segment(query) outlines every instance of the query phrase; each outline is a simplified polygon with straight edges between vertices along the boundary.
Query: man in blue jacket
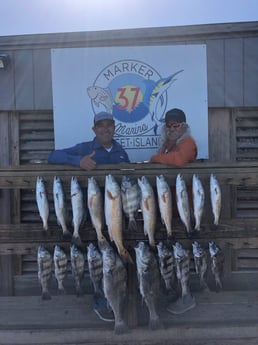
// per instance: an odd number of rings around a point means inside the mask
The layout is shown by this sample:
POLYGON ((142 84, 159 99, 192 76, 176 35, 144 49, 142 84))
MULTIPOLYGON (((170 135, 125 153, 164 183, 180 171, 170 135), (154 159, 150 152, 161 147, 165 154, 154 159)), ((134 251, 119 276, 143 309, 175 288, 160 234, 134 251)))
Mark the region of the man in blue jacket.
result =
POLYGON ((129 159, 127 154, 120 144, 115 140, 113 138, 115 131, 115 122, 112 115, 106 112, 100 112, 94 116, 94 124, 93 129, 95 136, 93 140, 81 143, 69 148, 56 150, 51 152, 48 158, 48 163, 55 164, 64 164, 78 166, 86 170, 92 170, 99 164, 116 164, 125 162, 129 163, 129 159))
MULTIPOLYGON (((111 113, 101 112, 94 116, 94 124, 93 129, 95 136, 93 140, 91 141, 81 143, 69 148, 56 150, 51 152, 48 158, 48 163, 55 164, 62 164, 78 166, 86 170, 92 170, 99 164, 117 164, 125 162, 128 163, 130 162, 127 154, 120 144, 116 141, 113 138, 115 131, 115 122, 111 113)), ((114 314, 107 306, 107 301, 105 297, 94 295, 94 311, 103 321, 114 321, 114 314)))

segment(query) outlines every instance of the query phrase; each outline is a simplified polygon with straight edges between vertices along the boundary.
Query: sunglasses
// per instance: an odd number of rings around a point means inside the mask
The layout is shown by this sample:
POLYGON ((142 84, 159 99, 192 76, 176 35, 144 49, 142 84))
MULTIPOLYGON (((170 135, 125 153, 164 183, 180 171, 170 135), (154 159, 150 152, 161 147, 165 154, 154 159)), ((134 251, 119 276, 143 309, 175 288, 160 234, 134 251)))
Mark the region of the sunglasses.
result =
POLYGON ((168 122, 167 124, 166 122, 166 127, 169 128, 174 127, 172 128, 177 128, 181 126, 181 123, 175 122, 168 122))

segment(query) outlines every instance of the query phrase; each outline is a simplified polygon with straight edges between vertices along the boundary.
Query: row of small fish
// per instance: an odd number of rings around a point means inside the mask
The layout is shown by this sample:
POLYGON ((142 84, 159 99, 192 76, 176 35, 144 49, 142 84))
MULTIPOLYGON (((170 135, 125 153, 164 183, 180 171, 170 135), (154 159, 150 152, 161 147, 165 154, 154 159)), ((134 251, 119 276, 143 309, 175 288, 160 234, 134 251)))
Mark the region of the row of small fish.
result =
MULTIPOLYGON (((161 277, 164 281, 167 290, 174 290, 176 293, 177 285, 177 281, 180 281, 182 290, 182 295, 186 295, 189 294, 189 284, 188 286, 190 267, 189 269, 190 259, 190 251, 183 248, 183 246, 178 242, 173 245, 173 249, 169 247, 160 241, 157 247, 161 277)), ((208 257, 207 252, 199 242, 195 241, 192 244, 192 249, 196 272, 199 276, 201 289, 208 290, 206 279, 206 277, 208 266, 208 257)), ((224 262, 224 254, 220 247, 213 241, 209 241, 209 249, 211 270, 215 280, 217 290, 222 288, 222 281, 224 262)))
MULTIPOLYGON (((54 264, 54 274, 57 281, 58 286, 58 290, 60 294, 64 294, 65 292, 63 283, 67 273, 67 266, 68 260, 67 256, 65 252, 61 247, 57 245, 54 247, 54 251, 53 258, 50 252, 41 244, 38 248, 37 256, 38 272, 38 277, 42 290, 42 299, 46 300, 51 298, 49 291, 49 281, 52 276, 53 266, 54 264)), ((73 244, 70 249, 70 256, 72 273, 75 281, 75 287, 77 296, 82 294, 81 286, 81 282, 84 274, 85 260, 85 256, 79 248, 73 244)))
MULTIPOLYGON (((98 241, 100 246, 106 241, 102 232, 106 223, 110 240, 115 242, 120 255, 126 262, 133 262, 123 243, 122 235, 123 219, 123 211, 129 219, 128 230, 137 230, 137 225, 135 216, 139 209, 142 211, 144 235, 148 236, 149 243, 154 249, 155 245, 155 236, 157 213, 155 196, 154 191, 146 176, 136 179, 126 176, 122 177, 121 188, 113 176, 109 174, 105 179, 105 187, 104 200, 100 189, 94 177, 88 177, 87 202, 92 224, 96 231, 98 241)), ((172 200, 171 189, 163 175, 156 176, 156 183, 158 199, 158 203, 161 219, 166 229, 168 239, 172 238, 172 200)), ((71 198, 73 217, 73 242, 80 245, 81 241, 79 233, 79 229, 84 216, 84 207, 82 190, 76 177, 72 177, 71 182, 71 198)), ((176 180, 176 198, 177 206, 180 218, 185 226, 188 234, 192 232, 189 200, 186 185, 181 174, 178 174, 176 180)), ((64 194, 61 181, 59 177, 55 176, 53 186, 53 193, 56 217, 63 230, 63 235, 67 237, 70 233, 66 225, 66 210, 64 194)), ((201 182, 197 175, 193 175, 192 187, 193 191, 193 204, 195 220, 195 230, 200 231, 201 220, 204 208, 204 190, 201 182)), ((43 223, 44 229, 47 229, 47 221, 49 214, 49 209, 46 190, 43 179, 38 176, 36 190, 38 207, 43 223)), ((214 222, 217 226, 219 220, 221 205, 221 192, 217 179, 212 173, 210 179, 210 191, 212 208, 214 216, 214 222)))

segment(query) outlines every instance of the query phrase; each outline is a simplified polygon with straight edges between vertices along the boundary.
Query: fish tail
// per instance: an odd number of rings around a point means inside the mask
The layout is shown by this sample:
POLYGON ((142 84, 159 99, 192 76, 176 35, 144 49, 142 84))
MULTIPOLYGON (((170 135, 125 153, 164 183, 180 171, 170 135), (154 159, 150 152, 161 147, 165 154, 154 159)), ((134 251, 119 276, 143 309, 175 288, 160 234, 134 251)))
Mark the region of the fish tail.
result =
POLYGON ((133 260, 131 256, 128 251, 124 248, 120 251, 119 252, 119 253, 123 261, 128 263, 133 264, 133 260))
POLYGON ((128 229, 130 231, 137 231, 137 223, 135 219, 131 219, 129 220, 128 229))
POLYGON ((48 291, 44 291, 42 294, 42 300, 50 300, 52 298, 49 292, 48 291))
POLYGON ((122 320, 119 322, 115 322, 115 325, 114 330, 115 334, 123 334, 127 332, 128 331, 128 327, 124 321, 122 320))
POLYGON ((44 230, 48 230, 48 222, 47 221, 43 221, 43 228, 44 230))
POLYGON ((149 320, 149 324, 148 326, 150 330, 156 330, 162 328, 163 328, 163 326, 160 320, 160 318, 156 318, 158 319, 151 319, 149 320))

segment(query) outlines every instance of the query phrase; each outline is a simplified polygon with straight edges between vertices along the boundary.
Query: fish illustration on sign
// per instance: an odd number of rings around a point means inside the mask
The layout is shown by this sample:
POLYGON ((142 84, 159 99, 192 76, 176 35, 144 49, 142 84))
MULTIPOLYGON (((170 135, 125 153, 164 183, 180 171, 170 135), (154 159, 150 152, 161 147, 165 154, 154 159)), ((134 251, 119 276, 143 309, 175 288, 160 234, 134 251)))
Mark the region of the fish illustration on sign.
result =
POLYGON ((103 88, 99 86, 91 86, 87 88, 87 92, 90 98, 98 108, 100 104, 103 104, 105 108, 105 109, 108 113, 112 113, 114 101, 110 90, 109 88, 103 88))

